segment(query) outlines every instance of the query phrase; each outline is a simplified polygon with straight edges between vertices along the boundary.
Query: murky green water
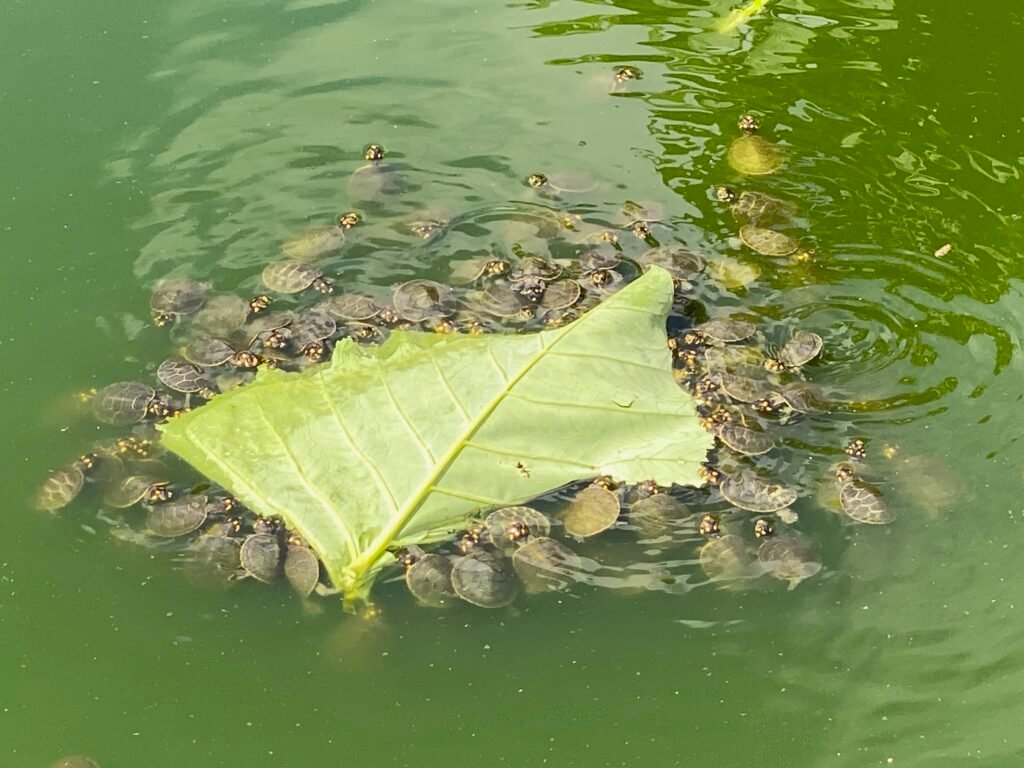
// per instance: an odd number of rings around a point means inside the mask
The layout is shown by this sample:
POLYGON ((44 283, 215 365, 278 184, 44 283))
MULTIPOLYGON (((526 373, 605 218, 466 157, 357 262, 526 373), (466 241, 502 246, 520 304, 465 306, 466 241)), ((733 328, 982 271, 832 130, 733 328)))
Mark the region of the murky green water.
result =
MULTIPOLYGON (((1014 65, 1024 17, 1011 8, 880 0, 770 3, 770 12, 730 37, 712 31, 728 3, 525 3, 487 8, 467 2, 221 3, 0 3, 0 104, 6 117, 0 141, 0 250, 4 271, 3 352, 5 535, 0 558, 0 763, 31 768, 71 752, 89 753, 105 768, 135 766, 432 765, 602 765, 1017 766, 1023 757, 1024 622, 1016 593, 1021 504, 1020 400, 1024 309, 1020 193, 1024 148, 1014 65), (539 167, 583 167, 621 186, 621 195, 668 202, 677 238, 712 254, 737 254, 732 217, 708 197, 711 184, 737 181, 723 159, 737 115, 755 109, 790 154, 789 166, 757 187, 800 202, 810 266, 744 256, 766 272, 746 293, 722 295, 774 319, 801 318, 831 341, 815 377, 863 404, 834 415, 800 453, 827 458, 852 436, 868 437, 899 520, 887 529, 842 527, 808 495, 797 508, 823 544, 826 572, 796 589, 640 594, 580 589, 562 598, 524 602, 516 613, 415 609, 396 585, 382 590, 387 621, 360 634, 339 614, 308 615, 283 589, 198 590, 163 558, 110 539, 95 510, 83 504, 55 523, 30 510, 29 499, 43 472, 77 454, 97 428, 73 417, 66 398, 81 387, 136 376, 163 356, 167 335, 148 325, 147 288, 170 273, 248 288, 282 237, 345 209, 344 184, 365 142, 380 141, 415 170, 419 186, 398 208, 470 208, 524 196, 521 177, 539 167), (610 68, 625 63, 642 67, 645 77, 625 93, 607 95, 610 68)), ((440 269, 427 251, 410 252, 397 241, 366 243, 345 267, 344 279, 383 284, 440 269)))

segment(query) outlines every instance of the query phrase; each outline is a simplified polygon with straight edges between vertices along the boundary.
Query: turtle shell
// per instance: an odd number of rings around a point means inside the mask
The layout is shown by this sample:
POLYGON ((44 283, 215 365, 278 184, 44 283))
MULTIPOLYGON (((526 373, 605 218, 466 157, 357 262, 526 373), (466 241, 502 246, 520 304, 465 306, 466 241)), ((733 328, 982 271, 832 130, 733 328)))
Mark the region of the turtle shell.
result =
POLYGON ((758 558, 765 571, 775 578, 789 583, 789 589, 794 589, 800 582, 817 574, 822 568, 821 559, 804 537, 796 532, 787 532, 766 537, 758 550, 758 558))
POLYGON ((677 245, 668 245, 650 249, 640 257, 639 262, 645 269, 651 266, 658 266, 663 268, 671 274, 674 279, 690 281, 699 276, 705 268, 705 262, 701 256, 688 248, 677 245))
POLYGON ((150 405, 156 396, 154 389, 144 383, 132 381, 123 381, 111 384, 97 392, 92 401, 93 413, 98 420, 105 423, 120 426, 136 423, 143 420, 147 414, 150 405))
POLYGON ((288 259, 300 261, 313 261, 323 257, 340 248, 344 244, 346 237, 344 227, 339 224, 313 229, 285 241, 282 245, 282 252, 288 259))
POLYGON ((748 471, 743 471, 736 475, 727 477, 719 485, 720 494, 730 503, 741 509, 762 514, 774 512, 790 506, 797 500, 797 492, 784 486, 770 482, 748 471))
POLYGON ((486 550, 475 550, 455 560, 451 575, 454 592, 463 600, 479 607, 488 608, 498 608, 510 604, 515 598, 518 590, 514 574, 508 566, 508 560, 486 550))
POLYGON ((172 538, 186 535, 198 529, 206 522, 210 505, 206 495, 189 495, 161 504, 152 506, 147 510, 146 525, 150 533, 161 538, 172 538))
POLYGON ((712 318, 694 329, 701 334, 711 339, 725 343, 733 343, 743 341, 753 336, 756 331, 756 325, 748 321, 727 317, 712 318))
POLYGON ((797 330, 780 350, 777 357, 778 361, 788 368, 799 368, 817 357, 823 349, 823 340, 821 336, 813 332, 797 330))
POLYGON ((265 286, 271 291, 287 294, 298 293, 311 287, 315 281, 320 280, 323 274, 320 268, 306 262, 289 259, 272 263, 266 266, 260 275, 265 286))
POLYGON ((202 367, 214 367, 225 364, 233 357, 236 351, 233 345, 224 339, 213 337, 198 337, 189 342, 187 346, 182 350, 183 357, 189 362, 202 367))
POLYGON ((395 308, 401 317, 411 322, 420 322, 429 318, 440 318, 452 316, 456 309, 456 303, 452 291, 447 287, 435 281, 420 279, 403 283, 395 288, 393 298, 395 308))
POLYGON ((741 425, 729 423, 719 426, 714 432, 724 445, 736 452, 744 455, 753 456, 762 455, 769 452, 773 446, 771 438, 766 434, 741 425))
POLYGON ((636 528, 641 535, 647 538, 656 538, 668 533, 676 521, 683 520, 691 516, 692 512, 681 502, 670 494, 664 493, 657 493, 636 501, 629 507, 629 523, 636 528))
POLYGON ((437 554, 426 554, 421 557, 406 570, 405 578, 409 591, 419 603, 431 607, 443 607, 451 604, 457 596, 452 581, 453 564, 449 557, 437 554))
POLYGON ((758 134, 749 134, 740 137, 733 141, 727 152, 727 160, 730 166, 739 173, 746 175, 765 175, 773 173, 782 167, 784 160, 784 156, 781 150, 771 142, 758 134))
POLYGON ((514 506, 494 510, 485 518, 484 523, 489 539, 494 546, 501 548, 511 547, 515 539, 512 527, 518 525, 525 526, 530 536, 544 537, 550 533, 550 522, 546 516, 531 507, 523 506, 514 506))
POLYGON ((62 508, 75 499, 80 492, 84 484, 84 474, 78 466, 70 465, 51 472, 36 492, 35 505, 37 509, 51 512, 62 508))
POLYGON ((741 537, 734 534, 725 534, 707 541, 700 549, 699 559, 702 570, 711 581, 732 581, 749 578, 754 574, 753 561, 745 546, 741 537))
POLYGON ((206 287, 201 283, 188 279, 168 279, 158 282, 151 293, 150 302, 151 309, 154 313, 172 315, 189 315, 198 312, 206 302, 206 287))
POLYGON ((771 385, 767 381, 731 373, 722 372, 716 375, 716 379, 722 392, 735 401, 745 403, 751 403, 767 395, 771 389, 771 385))
POLYGON ((472 284, 486 279, 499 277, 507 274, 511 268, 508 262, 502 259, 490 257, 483 257, 458 261, 453 264, 451 274, 451 281, 456 284, 472 284))
POLYGON ((582 287, 576 280, 562 279, 547 284, 544 294, 538 306, 542 311, 550 311, 564 309, 576 304, 582 296, 582 287))
POLYGON ((543 178, 543 183, 530 185, 539 189, 560 194, 583 194, 591 192, 597 189, 599 185, 597 179, 587 171, 563 170, 548 174, 534 174, 535 177, 543 178))
POLYGON ((572 536, 582 539, 596 535, 613 526, 618 518, 620 510, 619 499, 612 491, 596 486, 590 486, 578 492, 568 506, 563 516, 563 521, 566 532, 572 536))
POLYGON ((525 304, 520 294, 505 283, 499 283, 489 287, 477 296, 477 305, 481 311, 498 318, 520 318, 525 309, 525 304))
POLYGON ((346 321, 365 321, 376 317, 381 311, 382 307, 372 296, 358 293, 342 293, 330 297, 316 305, 335 318, 346 321))
POLYGON ((576 580, 575 575, 580 571, 581 561, 577 555, 558 541, 548 537, 542 536, 531 539, 513 553, 512 560, 513 568, 520 579, 526 592, 532 594, 563 590, 569 588, 576 580))
POLYGON ((846 515, 856 522, 867 524, 881 525, 893 523, 895 519, 895 512, 889 508, 880 491, 872 485, 860 479, 852 478, 841 484, 839 490, 839 498, 841 506, 846 515))
POLYGON ((732 205, 733 212, 738 216, 752 222, 778 217, 787 217, 793 213, 792 205, 764 193, 753 191, 743 191, 732 205))
POLYGON ((402 183, 400 175, 394 166, 380 161, 372 161, 355 170, 349 180, 348 185, 348 192, 351 200, 364 201, 372 201, 384 196, 398 194, 402 189, 402 183))
POLYGON ((116 481, 107 488, 103 497, 104 503, 115 508, 127 508, 141 501, 148 496, 152 490, 166 486, 167 482, 160 476, 149 474, 133 474, 116 481))
POLYGON ((547 282, 555 280, 562 272, 561 266, 542 258, 534 256, 524 256, 509 274, 508 279, 514 283, 520 282, 531 279, 539 279, 547 282))
POLYGON ((282 554, 282 549, 279 537, 271 533, 253 533, 246 537, 241 546, 239 554, 241 565, 248 575, 264 583, 273 583, 281 576, 282 554))
POLYGON ((293 538, 288 543, 283 565, 283 571, 286 579, 292 587, 294 591, 302 597, 308 597, 313 591, 320 579, 320 563, 315 553, 305 543, 293 538))
POLYGON ((331 315, 324 311, 311 310, 298 316, 290 327, 293 344, 300 350, 308 344, 315 343, 331 337, 337 331, 337 323, 331 315))
POLYGON ((742 242, 757 253, 767 256, 787 256, 796 252, 800 246, 796 240, 781 232, 748 224, 740 228, 739 235, 742 242))
POLYGON ((237 295, 226 294, 212 297, 208 300, 205 307, 192 318, 190 325, 191 329, 206 335, 229 335, 243 326, 251 314, 251 309, 249 302, 237 295))
POLYGON ((202 368, 182 358, 168 358, 159 365, 157 371, 157 377, 162 384, 175 391, 186 393, 197 392, 201 390, 211 390, 214 386, 212 382, 206 375, 202 368))

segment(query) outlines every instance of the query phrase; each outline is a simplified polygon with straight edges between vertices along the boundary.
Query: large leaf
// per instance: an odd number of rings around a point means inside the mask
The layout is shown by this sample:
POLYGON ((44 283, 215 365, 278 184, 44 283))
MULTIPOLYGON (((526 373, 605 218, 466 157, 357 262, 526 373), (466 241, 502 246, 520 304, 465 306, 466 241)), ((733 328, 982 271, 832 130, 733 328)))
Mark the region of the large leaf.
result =
POLYGON ((520 502, 570 482, 605 474, 630 483, 652 478, 660 484, 700 484, 697 469, 712 441, 699 426, 692 398, 674 382, 664 328, 674 289, 668 273, 655 268, 570 325, 536 334, 465 336, 396 332, 380 347, 361 347, 348 339, 338 344, 331 361, 300 373, 262 371, 253 384, 231 391, 163 426, 164 444, 205 475, 224 486, 258 514, 280 516, 307 539, 319 555, 333 581, 349 599, 365 597, 378 569, 390 560, 389 547, 440 540, 460 528, 481 508, 520 502))

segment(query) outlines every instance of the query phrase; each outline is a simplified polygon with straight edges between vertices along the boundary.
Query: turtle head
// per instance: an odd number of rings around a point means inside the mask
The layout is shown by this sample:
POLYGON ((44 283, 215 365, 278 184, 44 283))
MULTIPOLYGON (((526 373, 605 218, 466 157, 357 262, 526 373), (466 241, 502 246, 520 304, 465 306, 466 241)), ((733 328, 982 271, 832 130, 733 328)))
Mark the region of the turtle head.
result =
POLYGON ((361 219, 360 214, 350 211, 339 215, 337 222, 339 227, 345 230, 350 229, 360 223, 361 219))
POLYGON ((739 129, 745 134, 750 135, 755 133, 759 130, 759 125, 755 117, 750 114, 744 114, 739 118, 738 125, 739 129))
POLYGON ((854 469, 850 464, 842 463, 836 468, 836 479, 838 483, 843 484, 851 481, 854 477, 854 469))
POLYGON ((385 153, 382 145, 372 143, 365 147, 363 154, 364 159, 368 161, 378 161, 383 159, 385 153))
POLYGON ((528 185, 534 188, 540 188, 547 184, 548 180, 544 174, 538 173, 533 173, 528 176, 526 182, 527 180, 528 185))
POLYGON ((769 518, 759 518, 754 525, 754 534, 756 538, 767 538, 774 534, 774 526, 772 520, 769 518))
POLYGON ((514 542, 518 542, 527 538, 530 534, 530 530, 527 524, 522 522, 517 521, 510 524, 506 531, 506 535, 509 541, 514 542))
POLYGON ((715 538, 721 534, 720 524, 718 519, 715 515, 705 514, 701 519, 699 523, 699 533, 709 538, 715 538))
POLYGON ((715 187, 714 193, 716 198, 719 202, 733 204, 738 200, 738 196, 731 187, 722 185, 715 187))

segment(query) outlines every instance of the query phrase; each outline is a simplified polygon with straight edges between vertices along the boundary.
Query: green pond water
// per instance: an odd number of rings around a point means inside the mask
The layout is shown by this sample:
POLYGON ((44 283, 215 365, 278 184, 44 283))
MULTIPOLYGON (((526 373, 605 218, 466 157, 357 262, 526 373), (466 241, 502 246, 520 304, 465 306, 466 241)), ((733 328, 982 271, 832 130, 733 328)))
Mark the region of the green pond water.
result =
MULTIPOLYGON (((26 3, 0 0, 0 236, 4 297, 0 337, 5 509, 0 559, 0 765, 33 768, 71 753, 89 754, 103 767, 355 765, 668 766, 1019 766, 1024 758, 1024 608, 1020 597, 1022 328, 1024 324, 1021 181, 1024 153, 1017 58, 1024 13, 1008 5, 869 0, 782 1, 729 35, 714 31, 727 2, 388 2, 26 3), (800 528, 813 532, 826 569, 791 592, 774 583, 733 591, 701 583, 694 546, 647 557, 689 565, 674 589, 636 589, 627 563, 597 586, 518 603, 515 611, 417 609, 397 582, 379 589, 382 622, 362 623, 333 608, 310 616, 285 588, 199 589, 166 556, 114 539, 92 496, 54 520, 31 509, 39 479, 106 431, 76 416, 69 397, 84 387, 147 375, 168 350, 167 333, 149 323, 148 292, 165 275, 197 277, 225 289, 251 291, 284 237, 347 210, 346 180, 371 140, 409 167, 418 187, 392 205, 394 219, 430 207, 458 212, 530 197, 522 178, 536 169, 585 168, 607 182, 605 202, 647 198, 666 205, 674 238, 716 258, 729 254, 763 270, 745 291, 720 291, 712 314, 744 307, 782 328, 797 321, 825 335, 828 348, 808 376, 858 405, 829 414, 791 443, 775 471, 801 480, 800 528), (734 219, 709 193, 717 182, 766 191, 800 204, 797 232, 815 253, 810 265, 759 257, 738 246, 734 219), (844 525, 816 501, 812 480, 851 437, 864 437, 897 521, 886 527, 844 525), (776 175, 744 181, 724 161, 739 115, 751 109, 787 153, 788 165, 776 175), (643 79, 609 95, 610 72, 624 63, 642 68, 643 79)), ((333 266, 344 285, 389 285, 404 278, 444 274, 445 260, 406 237, 368 239, 333 266)), ((634 537, 616 531, 603 552, 638 552, 634 537)))

